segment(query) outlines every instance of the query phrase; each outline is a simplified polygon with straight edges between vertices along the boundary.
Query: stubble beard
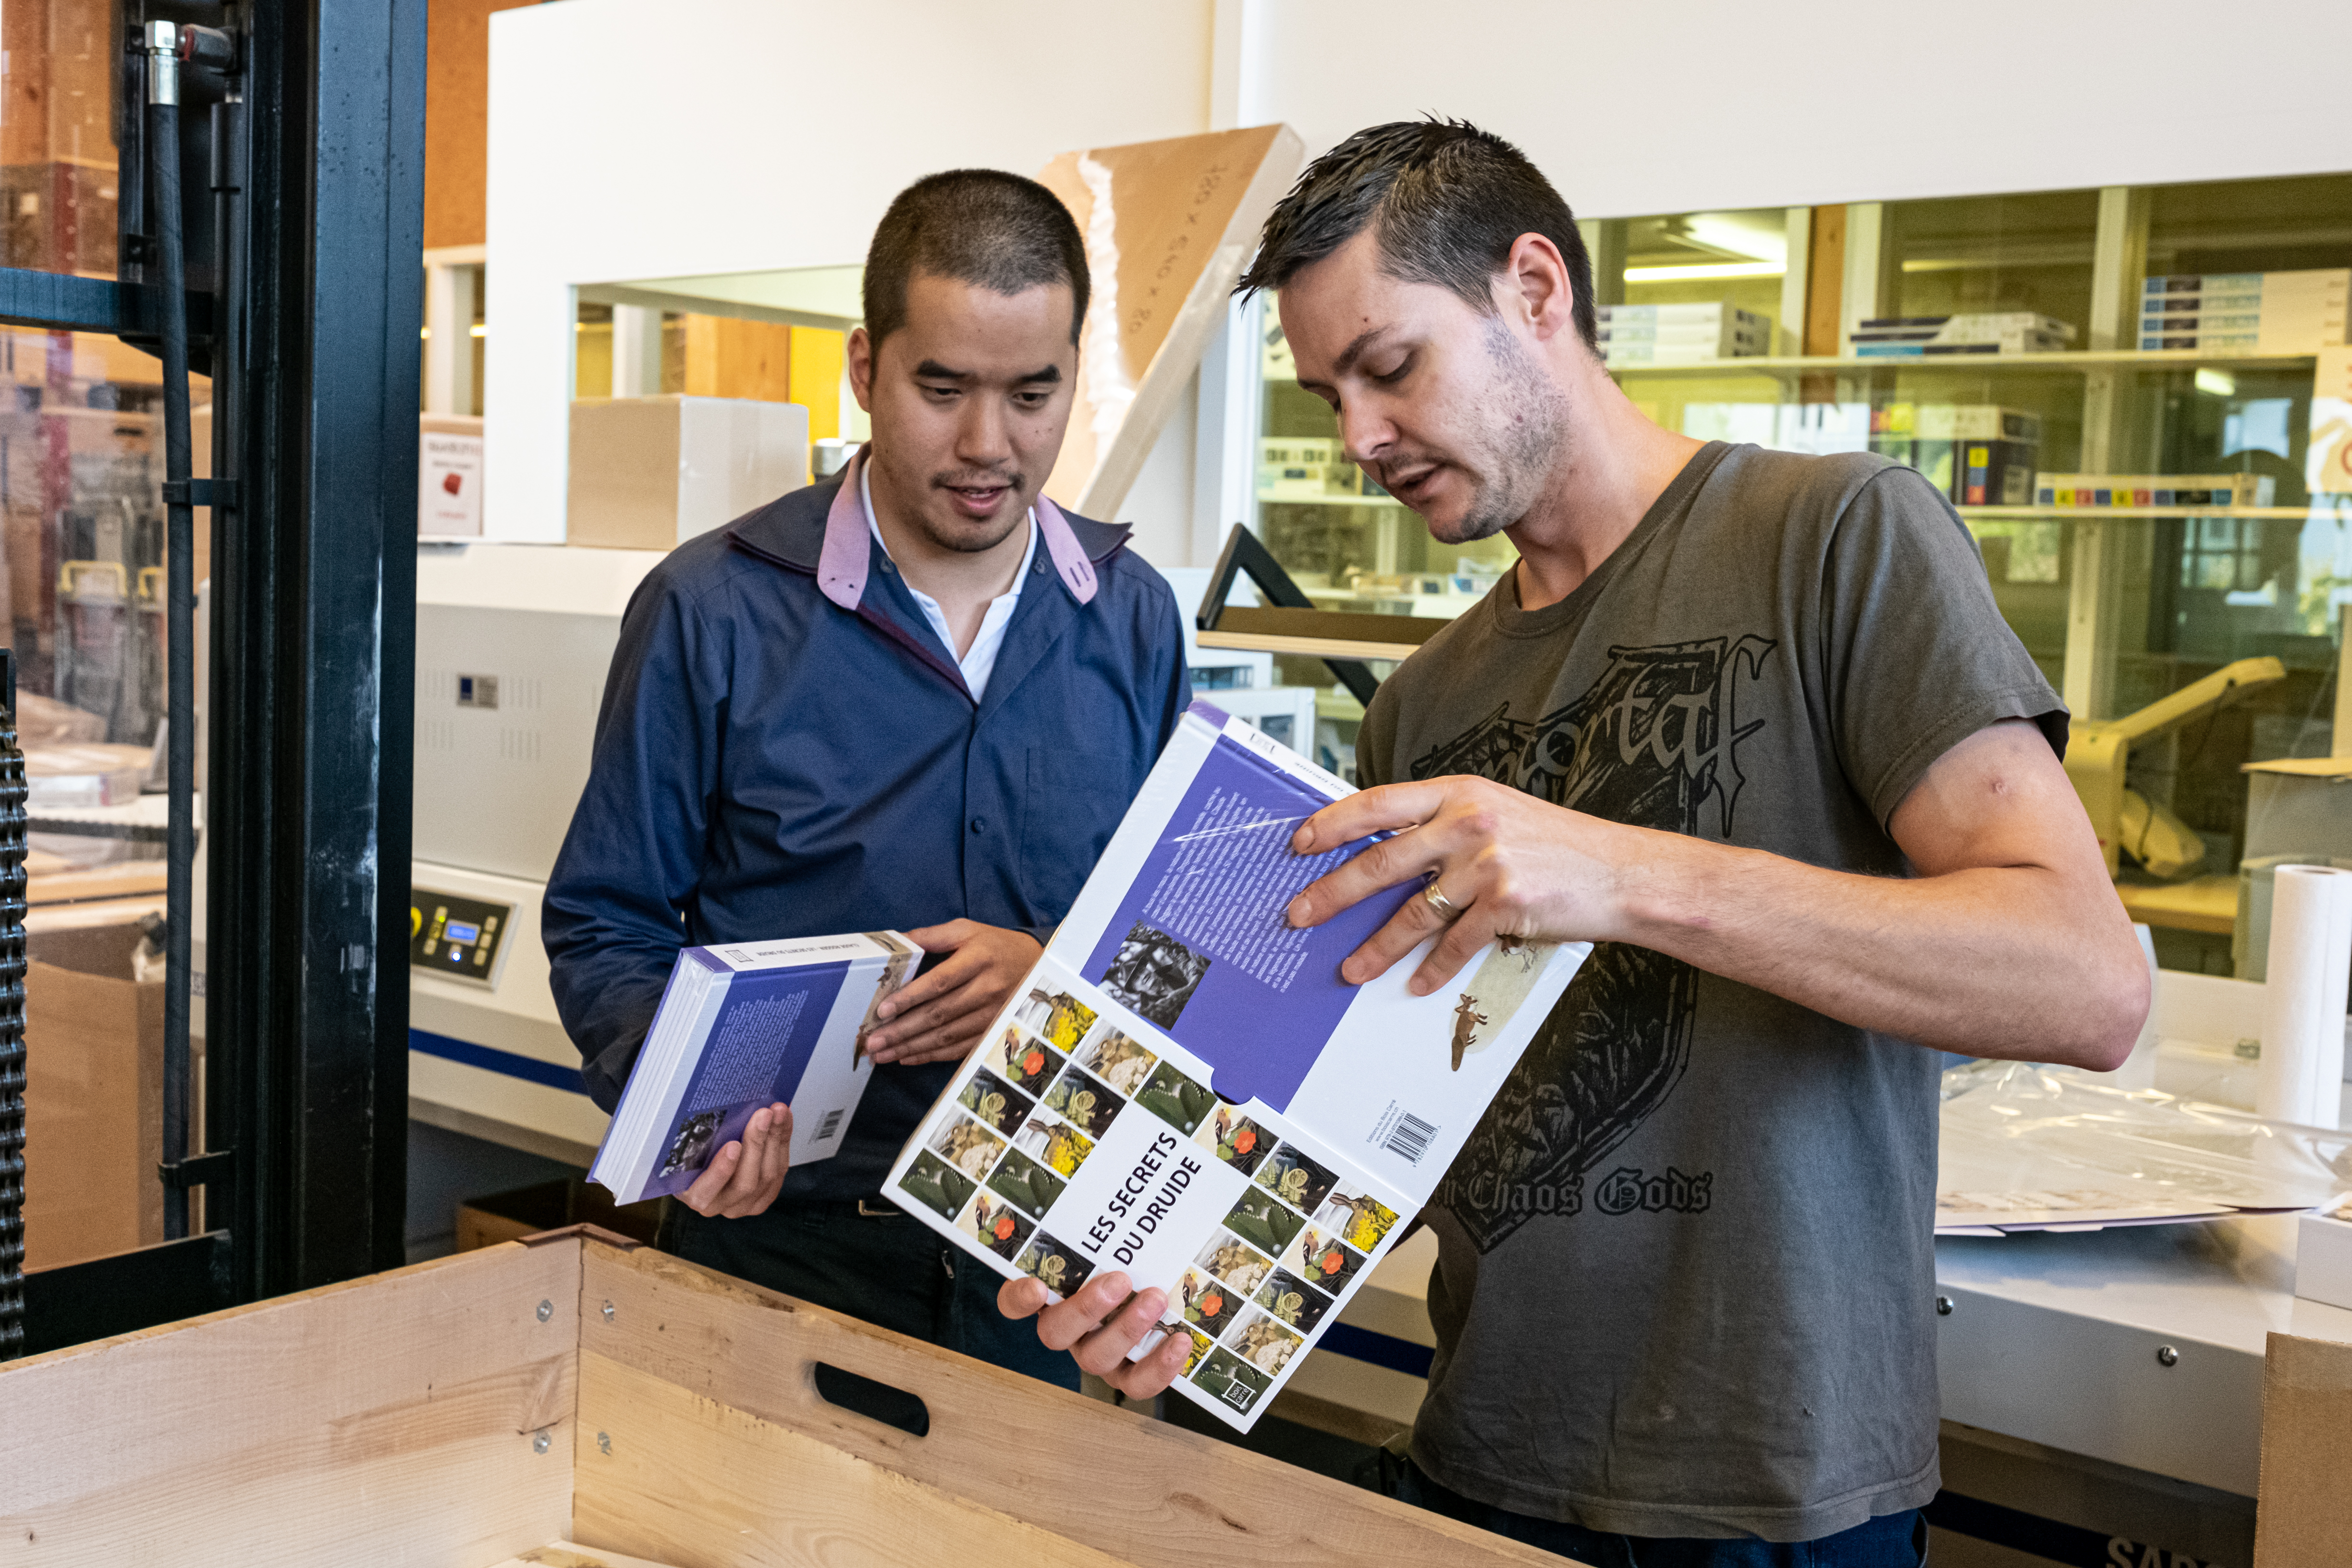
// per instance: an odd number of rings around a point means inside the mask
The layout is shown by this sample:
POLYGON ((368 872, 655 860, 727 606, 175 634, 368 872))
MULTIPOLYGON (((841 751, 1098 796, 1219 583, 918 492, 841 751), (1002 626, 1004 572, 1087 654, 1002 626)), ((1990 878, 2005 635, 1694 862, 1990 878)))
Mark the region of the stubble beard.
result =
MULTIPOLYGON (((962 519, 955 519, 948 531, 934 523, 927 509, 917 511, 916 524, 934 546, 941 550, 967 553, 982 553, 998 547, 1022 524, 1031 506, 1021 501, 1024 482, 1022 474, 987 475, 990 479, 1006 484, 1013 502, 1001 523, 985 532, 972 531, 979 526, 962 519)), ((946 474, 932 477, 931 492, 938 495, 951 488, 947 481, 963 476, 946 474)))
POLYGON ((1483 341, 1495 371, 1476 400, 1464 471, 1475 476, 1472 497, 1460 521, 1442 533, 1433 524, 1432 532, 1443 544, 1461 545, 1486 539, 1512 525, 1532 510, 1549 479, 1565 456, 1569 421, 1566 397, 1499 319, 1490 319, 1483 341))

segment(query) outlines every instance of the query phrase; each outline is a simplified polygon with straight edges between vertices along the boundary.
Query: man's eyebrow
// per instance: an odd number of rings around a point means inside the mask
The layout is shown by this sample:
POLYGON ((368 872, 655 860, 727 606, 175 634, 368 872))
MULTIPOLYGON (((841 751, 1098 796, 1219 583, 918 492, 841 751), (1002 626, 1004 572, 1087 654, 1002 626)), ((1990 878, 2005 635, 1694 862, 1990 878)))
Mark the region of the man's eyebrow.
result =
MULTIPOLYGON (((914 368, 913 374, 918 379, 969 382, 978 379, 975 373, 949 367, 928 358, 914 368)), ((1058 366, 1049 364, 1016 378, 1016 384, 1057 384, 1063 378, 1058 366)))
POLYGON ((1373 341, 1390 329, 1385 325, 1370 328, 1354 338, 1335 360, 1333 369, 1335 374, 1344 374, 1349 370, 1360 356, 1370 347, 1373 341))
MULTIPOLYGON (((1346 374, 1360 357, 1370 347, 1374 341, 1390 329, 1382 325, 1368 329, 1350 342, 1333 363, 1332 374, 1335 378, 1346 374)), ((1320 394, 1329 392, 1329 385, 1322 382, 1301 377, 1297 383, 1303 389, 1320 394)))

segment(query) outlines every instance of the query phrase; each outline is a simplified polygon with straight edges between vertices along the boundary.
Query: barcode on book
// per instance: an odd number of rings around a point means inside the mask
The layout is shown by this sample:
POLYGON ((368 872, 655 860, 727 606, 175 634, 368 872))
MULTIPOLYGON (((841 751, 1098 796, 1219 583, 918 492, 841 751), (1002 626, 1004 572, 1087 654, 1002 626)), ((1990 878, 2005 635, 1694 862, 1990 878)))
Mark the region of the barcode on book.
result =
POLYGON ((1416 1165, 1426 1152, 1438 1130, 1437 1126, 1407 1113, 1400 1113, 1383 1145, 1390 1152, 1416 1165))
POLYGON ((813 1141, 818 1142, 830 1141, 836 1135, 845 1112, 837 1108, 826 1112, 813 1141))

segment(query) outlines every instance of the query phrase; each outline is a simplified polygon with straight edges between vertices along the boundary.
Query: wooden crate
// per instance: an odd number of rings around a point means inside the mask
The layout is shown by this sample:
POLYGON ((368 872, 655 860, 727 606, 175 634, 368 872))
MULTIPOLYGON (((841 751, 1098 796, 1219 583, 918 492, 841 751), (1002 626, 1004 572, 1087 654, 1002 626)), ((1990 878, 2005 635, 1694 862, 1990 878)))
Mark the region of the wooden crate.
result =
POLYGON ((1287 1466, 722 1277, 583 1226, 0 1367, 0 1564, 389 1563, 485 1568, 516 1560, 600 1562, 599 1551, 682 1568, 740 1564, 1144 1564, 1194 1568, 1204 1563, 1557 1564, 1562 1560, 1287 1466), (820 1363, 919 1395, 929 1415, 919 1436, 830 1403, 816 1391, 820 1363))

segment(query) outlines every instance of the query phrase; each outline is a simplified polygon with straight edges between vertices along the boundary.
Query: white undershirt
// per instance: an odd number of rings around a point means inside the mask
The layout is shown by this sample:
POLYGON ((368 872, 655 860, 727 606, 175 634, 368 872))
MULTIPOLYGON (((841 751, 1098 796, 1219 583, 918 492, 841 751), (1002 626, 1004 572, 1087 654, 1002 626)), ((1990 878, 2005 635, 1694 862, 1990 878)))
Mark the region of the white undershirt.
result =
MULTIPOLYGON (((906 585, 946 650, 957 663, 971 698, 977 703, 982 698, 1035 553, 1039 532, 1033 508, 1027 515, 1028 541, 1023 559, 1008 591, 992 600, 968 651, 957 658, 951 631, 940 603, 908 582, 906 585)), ((888 556, 889 549, 878 528, 870 494, 870 465, 860 466, 861 497, 870 532, 888 556)))

